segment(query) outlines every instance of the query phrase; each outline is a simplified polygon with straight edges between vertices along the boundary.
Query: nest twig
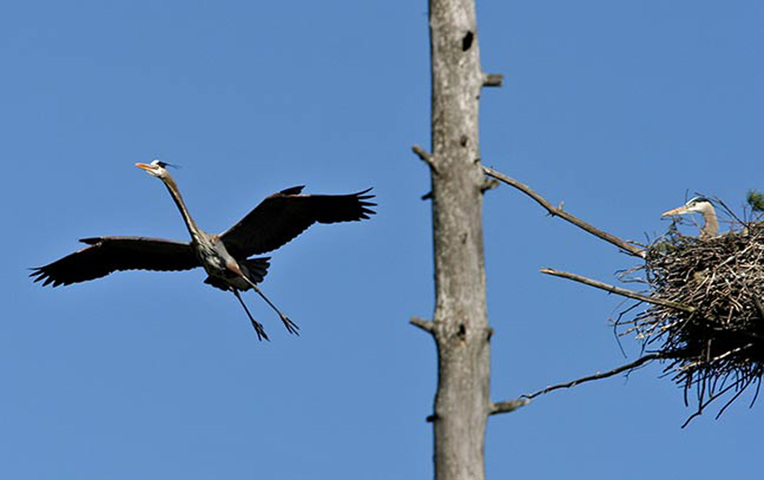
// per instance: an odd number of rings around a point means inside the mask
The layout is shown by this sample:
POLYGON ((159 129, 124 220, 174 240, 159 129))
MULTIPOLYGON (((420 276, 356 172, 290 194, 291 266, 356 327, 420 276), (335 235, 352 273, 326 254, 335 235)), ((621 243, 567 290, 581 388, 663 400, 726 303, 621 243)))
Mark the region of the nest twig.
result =
POLYGON ((749 387, 755 384, 757 393, 764 373, 764 268, 764 225, 749 222, 722 236, 705 239, 681 236, 675 228, 648 248, 644 265, 634 269, 631 273, 640 272, 648 283, 651 298, 693 306, 693 312, 667 307, 663 304, 653 304, 630 319, 617 321, 623 335, 632 334, 642 341, 646 348, 655 347, 669 363, 663 371, 683 388, 686 405, 693 396, 698 411, 687 422, 701 413, 712 402, 728 394, 728 402, 719 410, 719 415, 749 387))

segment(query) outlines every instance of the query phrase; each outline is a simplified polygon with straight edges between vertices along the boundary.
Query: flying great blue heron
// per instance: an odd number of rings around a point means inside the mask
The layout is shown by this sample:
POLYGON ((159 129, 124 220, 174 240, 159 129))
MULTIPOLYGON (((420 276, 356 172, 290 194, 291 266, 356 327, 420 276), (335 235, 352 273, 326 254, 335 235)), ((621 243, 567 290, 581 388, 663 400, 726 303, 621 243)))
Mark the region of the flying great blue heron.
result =
POLYGON ((704 224, 701 228, 700 233, 700 238, 708 238, 718 235, 719 227, 715 210, 712 204, 707 198, 701 197, 694 197, 688 201, 685 205, 663 213, 662 216, 666 216, 679 215, 697 212, 702 214, 704 220, 704 224))
POLYGON ((35 282, 43 281, 43 286, 50 284, 54 287, 101 278, 115 271, 137 269, 161 271, 184 270, 202 266, 208 275, 204 282, 225 291, 232 291, 245 310, 260 340, 268 338, 262 325, 253 318, 238 292, 253 289, 276 311, 289 333, 297 334, 298 327, 267 298, 257 285, 265 278, 269 264, 269 257, 247 258, 277 249, 299 235, 314 223, 332 223, 363 220, 375 213, 370 207, 377 205, 368 201, 374 196, 367 193, 372 189, 345 195, 301 195, 302 186, 286 189, 269 196, 237 223, 219 235, 209 234, 199 228, 189 213, 175 181, 166 169, 167 163, 155 160, 149 164, 137 163, 137 167, 162 180, 180 211, 191 237, 191 242, 185 242, 139 237, 102 237, 86 238, 79 240, 89 246, 45 266, 34 268, 31 274, 35 282))

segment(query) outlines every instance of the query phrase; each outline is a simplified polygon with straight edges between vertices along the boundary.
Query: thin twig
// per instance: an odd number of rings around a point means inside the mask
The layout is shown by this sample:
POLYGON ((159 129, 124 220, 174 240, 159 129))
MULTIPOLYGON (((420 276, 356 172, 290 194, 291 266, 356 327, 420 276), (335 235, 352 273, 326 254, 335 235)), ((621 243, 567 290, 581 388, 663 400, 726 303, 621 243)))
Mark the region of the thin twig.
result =
MULTIPOLYGON (((696 412, 687 418, 687 420, 682 424, 681 428, 683 429, 695 418, 702 415, 704 409, 717 398, 723 395, 730 390, 736 386, 737 382, 735 382, 715 394, 711 394, 705 402, 701 401, 696 412)), ((705 382, 703 382, 703 386, 705 386, 705 382)))
POLYGON ((738 391, 720 410, 715 417, 716 420, 718 420, 727 408, 734 403, 736 399, 742 395, 750 384, 756 380, 756 377, 748 377, 740 380, 734 383, 738 391), (742 386, 740 385, 742 382, 742 386))
POLYGON ((729 215, 733 218, 741 225, 745 226, 747 224, 737 216, 732 209, 731 209, 725 204, 721 198, 715 197, 712 199, 717 202, 726 212, 729 215))
POLYGON ((764 321, 764 307, 763 307, 759 298, 757 294, 753 294, 752 297, 760 320, 764 321))
POLYGON ((635 361, 604 373, 598 373, 590 376, 584 377, 565 383, 557 384, 538 391, 531 394, 525 394, 520 397, 520 399, 532 399, 540 395, 548 393, 555 390, 566 388, 570 388, 580 384, 595 380, 607 378, 629 370, 634 369, 650 361, 662 358, 664 357, 661 353, 653 353, 641 357, 635 361))
POLYGON ((524 184, 490 168, 483 166, 484 173, 505 183, 513 187, 518 189, 533 199, 549 212, 550 215, 557 216, 602 239, 618 247, 627 253, 642 258, 646 257, 645 251, 637 246, 623 240, 615 236, 597 228, 587 223, 575 216, 566 212, 560 208, 553 205, 540 195, 524 184))
POLYGON ((619 287, 568 272, 547 268, 543 268, 539 270, 542 273, 569 279, 578 282, 616 294, 648 303, 669 307, 689 313, 693 313, 696 309, 693 307, 680 303, 652 297, 619 287))

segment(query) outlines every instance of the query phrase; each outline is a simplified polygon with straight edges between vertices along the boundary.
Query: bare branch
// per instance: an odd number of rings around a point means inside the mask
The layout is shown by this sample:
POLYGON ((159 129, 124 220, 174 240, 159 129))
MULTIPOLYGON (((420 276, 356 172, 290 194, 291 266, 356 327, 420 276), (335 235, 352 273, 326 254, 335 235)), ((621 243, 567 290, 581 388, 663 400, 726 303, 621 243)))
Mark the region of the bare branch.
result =
POLYGON ((650 361, 662 358, 664 358, 662 354, 658 353, 652 353, 644 356, 633 362, 603 373, 599 373, 568 382, 554 385, 530 394, 524 394, 519 398, 530 400, 540 395, 548 393, 555 390, 566 388, 570 388, 586 382, 607 378, 626 371, 632 370, 650 361))
POLYGON ((415 326, 431 334, 435 333, 434 332, 434 322, 417 317, 412 317, 409 322, 410 324, 415 326))
POLYGON ((566 212, 559 207, 555 207, 543 197, 524 184, 490 168, 483 166, 485 174, 501 181, 513 187, 518 189, 533 199, 549 212, 550 215, 559 217, 575 225, 591 234, 600 238, 618 247, 627 253, 641 258, 645 258, 646 254, 644 250, 635 245, 597 228, 587 223, 575 216, 566 212))
POLYGON ((498 187, 501 183, 497 181, 498 180, 485 178, 483 183, 481 186, 481 192, 484 193, 487 191, 498 187))
POLYGON ((501 87, 503 84, 503 74, 487 74, 483 73, 483 87, 501 87))
POLYGON ((696 310, 695 307, 690 306, 680 303, 656 298, 648 296, 626 289, 595 280, 568 272, 547 268, 542 268, 540 272, 546 274, 569 279, 578 282, 616 294, 648 303, 665 306, 690 313, 692 313, 696 310))
POLYGON ((508 413, 516 410, 529 404, 531 399, 524 398, 512 400, 497 402, 493 402, 489 411, 489 415, 504 413, 508 413))
POLYGON ((433 172, 437 174, 438 171, 431 154, 418 145, 412 146, 412 151, 423 161, 430 167, 433 172))

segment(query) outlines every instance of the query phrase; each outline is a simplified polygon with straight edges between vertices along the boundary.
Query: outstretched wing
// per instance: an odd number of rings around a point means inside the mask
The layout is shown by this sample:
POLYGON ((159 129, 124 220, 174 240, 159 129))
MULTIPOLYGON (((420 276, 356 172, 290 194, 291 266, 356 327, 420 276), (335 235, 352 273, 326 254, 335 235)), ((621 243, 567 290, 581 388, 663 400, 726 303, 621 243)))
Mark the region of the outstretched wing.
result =
POLYGON ((244 258, 276 249, 290 241, 316 222, 323 223, 331 223, 363 220, 375 213, 370 207, 377 205, 368 201, 374 195, 367 195, 371 188, 360 192, 344 195, 304 195, 300 193, 304 187, 299 185, 274 194, 265 199, 239 222, 224 232, 220 236, 228 251, 236 258, 244 258))
POLYGON ((31 274, 35 282, 42 281, 44 286, 52 283, 53 287, 97 279, 118 270, 142 269, 147 270, 184 270, 201 266, 190 243, 139 237, 93 237, 79 240, 89 246, 45 266, 34 268, 31 274))

